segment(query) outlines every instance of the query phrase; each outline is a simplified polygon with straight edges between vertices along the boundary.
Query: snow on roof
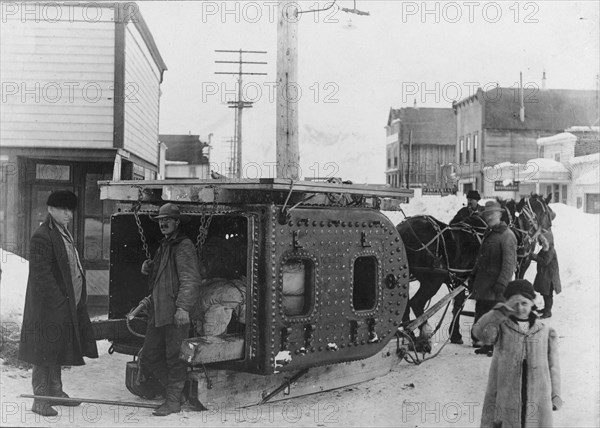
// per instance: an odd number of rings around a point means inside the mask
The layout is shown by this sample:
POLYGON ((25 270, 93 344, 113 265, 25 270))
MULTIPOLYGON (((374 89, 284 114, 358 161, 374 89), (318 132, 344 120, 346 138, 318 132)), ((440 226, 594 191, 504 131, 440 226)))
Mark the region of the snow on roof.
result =
POLYGON ((558 162, 553 159, 545 158, 536 158, 527 161, 527 165, 536 165, 540 171, 551 172, 568 172, 568 169, 562 163, 558 162))
POLYGON ((569 132, 587 132, 585 131, 594 132, 600 132, 600 127, 596 126, 572 126, 564 131, 569 132))
POLYGON ((599 162, 600 160, 600 153, 594 153, 588 155, 575 157, 571 158, 569 162, 573 165, 591 162, 599 162))
POLYGON ((566 142, 570 143, 575 144, 577 140, 576 136, 568 132, 563 132, 558 134, 546 137, 541 137, 536 140, 538 146, 542 146, 566 142))
POLYGON ((513 163, 509 162, 504 162, 491 166, 484 167, 484 169, 493 169, 514 168, 527 169, 527 165, 533 165, 537 166, 538 170, 546 172, 568 172, 568 170, 563 164, 552 159, 546 158, 537 158, 528 160, 526 164, 513 163))
POLYGON ((174 161, 166 160, 165 163, 165 165, 188 165, 189 163, 190 162, 182 161, 174 161))

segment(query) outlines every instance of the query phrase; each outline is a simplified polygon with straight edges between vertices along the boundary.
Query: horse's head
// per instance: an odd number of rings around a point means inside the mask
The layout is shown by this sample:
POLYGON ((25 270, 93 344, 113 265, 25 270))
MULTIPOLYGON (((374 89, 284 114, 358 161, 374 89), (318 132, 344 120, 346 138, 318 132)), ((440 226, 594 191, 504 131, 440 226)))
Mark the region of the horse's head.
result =
POLYGON ((541 233, 542 230, 549 230, 552 226, 552 221, 556 215, 555 213, 549 205, 549 203, 552 197, 551 193, 546 199, 542 195, 532 194, 528 197, 522 198, 516 206, 518 212, 524 216, 524 220, 528 222, 527 229, 535 229, 535 232, 541 233))
POLYGON ((496 201, 501 205, 502 210, 501 221, 505 222, 509 226, 513 224, 515 220, 516 209, 516 205, 514 200, 506 200, 496 197, 496 201))

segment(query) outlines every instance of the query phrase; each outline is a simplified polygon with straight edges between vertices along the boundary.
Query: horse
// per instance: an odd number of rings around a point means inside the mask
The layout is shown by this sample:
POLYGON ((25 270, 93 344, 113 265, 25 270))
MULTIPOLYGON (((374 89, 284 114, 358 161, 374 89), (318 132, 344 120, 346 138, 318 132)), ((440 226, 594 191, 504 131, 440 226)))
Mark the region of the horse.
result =
POLYGON ((517 279, 522 279, 531 263, 531 255, 535 249, 537 236, 541 233, 550 230, 552 226, 552 220, 557 216, 549 205, 552 198, 551 192, 545 199, 542 195, 532 194, 529 197, 523 198, 516 204, 516 210, 517 216, 511 227, 517 238, 518 244, 517 254, 518 258, 516 276, 517 279))
MULTIPOLYGON (((410 300, 403 318, 403 323, 408 323, 411 308, 416 318, 422 314, 428 301, 436 294, 443 283, 452 289, 466 281, 471 272, 476 260, 483 235, 488 226, 480 215, 472 215, 458 224, 448 225, 431 216, 421 215, 407 218, 396 226, 405 245, 411 279, 419 281, 420 287, 410 300)), ((518 244, 517 276, 521 279, 530 263, 530 255, 534 248, 537 235, 545 228, 549 228, 554 214, 548 204, 551 197, 545 199, 538 195, 533 194, 517 203, 513 200, 507 201, 497 198, 503 209, 501 220, 508 224, 516 235, 518 244)), ((455 312, 460 309, 464 296, 459 295, 455 300, 455 312)))

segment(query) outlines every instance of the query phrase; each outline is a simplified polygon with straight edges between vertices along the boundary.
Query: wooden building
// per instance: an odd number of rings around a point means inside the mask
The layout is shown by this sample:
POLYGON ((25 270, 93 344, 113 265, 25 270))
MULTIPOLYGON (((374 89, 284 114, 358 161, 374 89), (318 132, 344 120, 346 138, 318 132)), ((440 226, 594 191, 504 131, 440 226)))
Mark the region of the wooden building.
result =
POLYGON ((456 138, 456 123, 452 108, 424 108, 410 107, 398 109, 390 109, 386 130, 386 183, 392 187, 403 188, 445 189, 450 185, 444 172, 444 168, 454 160, 454 149, 456 138))
POLYGON ((208 151, 210 147, 209 143, 201 141, 199 135, 168 135, 159 135, 159 140, 165 147, 165 178, 191 178, 210 179, 210 174, 209 156, 208 151))
POLYGON ((588 126, 594 124, 598 117, 598 92, 590 90, 550 90, 526 89, 521 93, 518 88, 497 88, 487 91, 480 89, 473 95, 452 105, 456 115, 457 135, 455 143, 455 163, 454 172, 458 178, 459 190, 465 193, 472 189, 478 190, 482 195, 487 197, 508 195, 504 192, 513 192, 512 188, 499 189, 498 185, 499 177, 493 166, 505 162, 522 165, 533 159, 539 158, 537 139, 555 134, 574 125, 588 126))
POLYGON ((573 206, 587 213, 600 213, 600 171, 599 167, 600 153, 599 127, 584 127, 579 126, 570 128, 563 132, 550 136, 537 139, 537 144, 540 149, 540 157, 531 159, 524 163, 515 163, 505 162, 484 168, 484 174, 494 178, 494 188, 489 196, 498 196, 504 198, 518 199, 533 193, 552 195, 552 202, 573 206))
POLYGON ((74 191, 79 196, 79 205, 74 218, 73 226, 88 284, 91 303, 107 300, 111 203, 100 201, 97 181, 109 179, 156 179, 159 161, 158 138, 160 87, 166 67, 149 30, 135 3, 30 3, 17 3, 11 14, 3 15, 0 38, 2 56, 1 65, 3 96, 1 116, 0 155, 2 178, 0 185, 0 245, 7 250, 27 258, 30 235, 47 216, 46 201, 51 190, 62 188, 74 191))

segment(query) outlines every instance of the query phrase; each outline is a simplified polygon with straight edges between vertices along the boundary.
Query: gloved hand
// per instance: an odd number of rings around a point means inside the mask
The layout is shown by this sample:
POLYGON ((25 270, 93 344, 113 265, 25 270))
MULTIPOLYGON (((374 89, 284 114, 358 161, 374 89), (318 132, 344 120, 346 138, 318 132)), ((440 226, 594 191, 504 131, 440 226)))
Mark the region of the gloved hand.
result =
POLYGON ((497 304, 494 308, 494 310, 500 311, 503 315, 507 316, 507 317, 515 313, 514 309, 508 303, 501 303, 497 304))
POLYGON ((562 407, 563 403, 563 401, 560 396, 556 395, 555 394, 552 398, 553 411, 554 410, 558 410, 562 407))
POLYGON ((141 269, 141 273, 145 275, 149 275, 150 274, 152 270, 153 262, 151 259, 145 259, 143 263, 141 269))
POLYGON ((190 323, 189 313, 183 309, 178 307, 174 316, 174 322, 177 327, 179 327, 190 323))
POLYGON ((135 316, 142 312, 144 312, 148 310, 151 306, 152 302, 151 301, 151 295, 145 297, 139 302, 137 307, 132 310, 127 316, 129 320, 133 319, 135 316))

